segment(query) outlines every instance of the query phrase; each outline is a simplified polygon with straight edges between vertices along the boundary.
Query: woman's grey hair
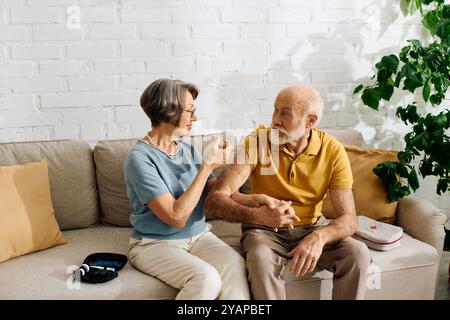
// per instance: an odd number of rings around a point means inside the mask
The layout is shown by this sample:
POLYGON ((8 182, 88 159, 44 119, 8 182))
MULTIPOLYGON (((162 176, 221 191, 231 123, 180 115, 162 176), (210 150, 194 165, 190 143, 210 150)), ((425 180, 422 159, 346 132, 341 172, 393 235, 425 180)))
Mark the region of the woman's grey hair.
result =
POLYGON ((190 92, 194 100, 198 97, 199 89, 193 84, 184 82, 180 80, 162 79, 158 79, 150 84, 143 92, 140 99, 140 104, 144 111, 151 121, 152 126, 157 126, 164 121, 174 125, 178 125, 184 106, 184 92, 190 92))

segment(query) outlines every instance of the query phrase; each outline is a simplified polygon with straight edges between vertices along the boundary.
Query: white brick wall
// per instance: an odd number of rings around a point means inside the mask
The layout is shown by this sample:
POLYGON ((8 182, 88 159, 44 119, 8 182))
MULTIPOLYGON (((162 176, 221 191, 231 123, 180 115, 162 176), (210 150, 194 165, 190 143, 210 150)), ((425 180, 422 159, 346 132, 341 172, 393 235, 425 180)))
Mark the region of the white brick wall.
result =
POLYGON ((2 25, 6 24, 7 20, 7 11, 5 10, 0 10, 0 25, 2 25))
POLYGON ((66 108, 73 107, 71 108, 85 107, 89 106, 89 99, 87 95, 83 95, 78 93, 74 94, 44 94, 40 95, 40 105, 42 109, 51 108, 66 108))
POLYGON ((80 61, 68 62, 53 61, 49 62, 41 62, 39 65, 39 72, 41 76, 68 76, 73 75, 75 76, 86 75, 90 73, 90 65, 86 62, 80 61))
POLYGON ((11 111, 20 109, 20 113, 25 112, 29 112, 36 111, 35 106, 35 96, 31 95, 3 95, 0 99, 0 107, 4 110, 9 110, 11 111))
POLYGON ((29 63, 22 63, 15 62, 11 63, 0 63, 0 77, 9 77, 12 73, 16 76, 32 76, 34 72, 33 71, 33 64, 29 63))
POLYGON ((89 31, 89 39, 105 39, 109 40, 114 39, 134 39, 136 35, 136 26, 131 24, 93 24, 89 31))
POLYGON ((121 21, 124 22, 171 22, 171 9, 142 9, 124 8, 121 12, 121 21))
POLYGON ((6 41, 17 42, 26 41, 30 30, 25 27, 19 26, 0 26, 0 41, 6 41))
POLYGON ((78 77, 74 78, 69 78, 68 82, 69 90, 73 92, 84 91, 114 91, 115 87, 115 81, 113 77, 93 77, 91 78, 78 77))
POLYGON ((11 20, 12 24, 33 23, 63 23, 63 16, 61 8, 53 7, 44 7, 42 8, 11 8, 11 20))
POLYGON ((6 49, 10 49, 11 55, 11 60, 22 59, 31 60, 52 59, 56 59, 60 60, 62 57, 62 47, 54 45, 42 45, 37 44, 33 45, 11 45, 4 48, 6 49))
POLYGON ((67 46, 67 58, 71 59, 94 58, 113 58, 115 54, 114 53, 114 44, 91 45, 78 45, 70 46, 72 45, 67 46))
POLYGON ((28 78, 24 78, 16 77, 10 84, 12 90, 15 94, 28 93, 52 92, 60 92, 65 91, 64 86, 64 80, 57 78, 46 78, 42 77, 28 78))
POLYGON ((160 41, 156 41, 148 40, 149 41, 135 42, 123 42, 121 45, 121 57, 126 58, 142 58, 163 57, 167 56, 169 52, 169 44, 160 41))
POLYGON ((157 24, 153 23, 154 24, 146 24, 142 25, 142 35, 144 39, 163 39, 184 38, 188 38, 188 32, 191 27, 187 24, 183 23, 172 24, 172 23, 157 24))
POLYGON ((93 7, 87 7, 83 8, 83 14, 81 18, 83 22, 113 22, 117 21, 116 11, 117 12, 116 8, 115 3, 111 3, 111 6, 104 6, 103 4, 93 7))
POLYGON ((265 14, 264 10, 260 9, 251 9, 253 10, 247 9, 221 9, 221 21, 226 23, 229 22, 239 23, 258 22, 264 22, 266 14, 265 14))
POLYGON ((81 40, 82 30, 71 30, 67 28, 65 24, 35 24, 33 27, 33 40, 38 41, 45 41, 66 40, 81 40))
MULTIPOLYGON (((325 0, 309 1, 287 0, 85 0, 81 1, 43 0, 0 0, 0 141, 9 141, 83 138, 94 144, 97 139, 114 139, 140 136, 149 129, 149 123, 138 104, 140 93, 152 81, 161 77, 178 78, 196 83, 201 87, 197 105, 204 129, 247 128, 270 120, 274 97, 283 86, 303 82, 313 84, 325 98, 327 108, 320 127, 355 128, 363 133, 366 145, 387 148, 399 148, 403 144, 399 137, 406 129, 392 117, 392 110, 376 112, 362 106, 351 94, 356 84, 369 76, 374 62, 384 53, 395 52, 408 38, 422 37, 419 17, 402 17, 397 0, 325 0), (80 7, 80 29, 69 29, 66 24, 67 6, 74 4, 80 7)), ((421 194, 450 212, 450 198, 436 196, 431 182, 427 181, 421 194)), ((397 96, 395 104, 402 102, 403 96, 397 96)))

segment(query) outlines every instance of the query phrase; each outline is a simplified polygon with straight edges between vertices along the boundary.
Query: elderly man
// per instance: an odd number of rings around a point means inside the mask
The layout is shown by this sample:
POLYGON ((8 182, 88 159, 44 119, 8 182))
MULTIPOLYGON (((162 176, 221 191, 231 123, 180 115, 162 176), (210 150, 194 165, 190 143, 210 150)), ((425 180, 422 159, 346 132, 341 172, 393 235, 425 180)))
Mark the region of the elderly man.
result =
POLYGON ((210 192, 206 200, 206 208, 225 220, 242 223, 242 247, 245 258, 253 299, 286 299, 283 273, 287 260, 291 259, 289 271, 299 277, 311 272, 317 267, 333 272, 333 299, 363 299, 366 289, 367 269, 370 263, 369 253, 365 244, 350 237, 356 231, 356 218, 352 187, 353 180, 349 161, 344 147, 330 135, 315 128, 322 116, 323 102, 317 91, 308 85, 289 86, 280 91, 275 101, 271 128, 258 127, 254 135, 259 150, 251 149, 250 136, 245 140, 245 149, 251 163, 233 164, 210 192), (329 223, 321 214, 322 202, 328 190, 337 217, 329 223), (252 195, 247 197, 236 192, 250 175, 252 179, 252 195), (279 140, 275 139, 274 132, 279 132, 279 140))

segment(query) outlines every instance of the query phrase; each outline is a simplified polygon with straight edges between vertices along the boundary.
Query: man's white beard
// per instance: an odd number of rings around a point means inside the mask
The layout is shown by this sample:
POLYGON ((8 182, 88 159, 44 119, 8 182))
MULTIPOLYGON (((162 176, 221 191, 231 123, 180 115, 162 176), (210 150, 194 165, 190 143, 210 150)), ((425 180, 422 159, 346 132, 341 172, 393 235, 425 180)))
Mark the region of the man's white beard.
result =
MULTIPOLYGON (((290 133, 288 133, 283 129, 275 127, 272 123, 271 128, 278 130, 278 144, 280 145, 288 143, 299 140, 301 138, 305 135, 306 129, 302 122, 297 129, 290 133)), ((275 143, 277 139, 270 140, 275 143)))

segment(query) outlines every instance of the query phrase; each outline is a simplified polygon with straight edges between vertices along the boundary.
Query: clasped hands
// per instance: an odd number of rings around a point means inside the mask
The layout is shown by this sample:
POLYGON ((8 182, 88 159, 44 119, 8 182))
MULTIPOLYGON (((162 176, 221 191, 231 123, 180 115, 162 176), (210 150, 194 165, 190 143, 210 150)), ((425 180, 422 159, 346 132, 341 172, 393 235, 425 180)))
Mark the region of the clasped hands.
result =
MULTIPOLYGON (((313 232, 306 236, 296 245, 294 249, 287 253, 287 256, 292 258, 292 259, 289 271, 297 276, 302 276, 313 271, 322 253, 325 244, 317 233, 313 232)), ((257 209, 261 211, 261 224, 268 226, 273 228, 274 232, 278 232, 278 228, 287 226, 289 228, 293 228, 293 224, 300 221, 291 205, 291 201, 278 200, 278 199, 262 194, 257 194, 255 196, 257 203, 261 206, 257 209)))
POLYGON ((272 197, 265 194, 256 194, 255 198, 257 206, 258 213, 259 224, 267 226, 273 228, 274 232, 278 232, 278 228, 284 227, 293 228, 295 223, 300 221, 291 205, 293 201, 280 200, 272 197))

